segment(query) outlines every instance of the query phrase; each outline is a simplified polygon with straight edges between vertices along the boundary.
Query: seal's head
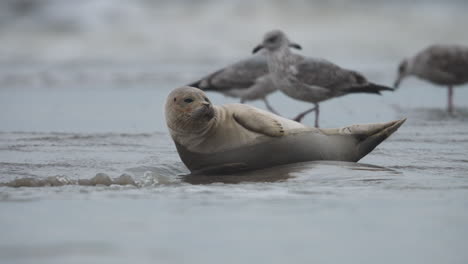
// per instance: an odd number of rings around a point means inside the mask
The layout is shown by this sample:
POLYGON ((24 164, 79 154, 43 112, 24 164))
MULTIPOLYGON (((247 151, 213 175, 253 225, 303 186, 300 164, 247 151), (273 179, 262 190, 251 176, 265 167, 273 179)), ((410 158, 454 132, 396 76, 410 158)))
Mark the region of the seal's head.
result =
POLYGON ((301 49, 301 46, 295 43, 291 43, 285 34, 280 30, 273 30, 271 31, 266 33, 264 36, 262 43, 257 46, 253 49, 253 53, 255 53, 262 49, 265 49, 271 52, 272 52, 290 47, 298 49, 301 49))
POLYGON ((190 134, 200 132, 207 128, 215 115, 215 111, 211 103, 203 91, 193 87, 185 86, 173 90, 168 96, 166 101, 165 110, 166 121, 169 128, 177 133, 190 134))

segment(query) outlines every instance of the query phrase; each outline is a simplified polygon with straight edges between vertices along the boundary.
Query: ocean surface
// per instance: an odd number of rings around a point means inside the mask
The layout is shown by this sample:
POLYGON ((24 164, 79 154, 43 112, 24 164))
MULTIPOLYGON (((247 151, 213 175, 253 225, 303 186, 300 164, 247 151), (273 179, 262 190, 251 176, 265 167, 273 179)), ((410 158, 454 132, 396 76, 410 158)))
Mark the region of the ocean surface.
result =
MULTIPOLYGON (((447 89, 413 78, 404 81, 400 89, 381 96, 354 94, 321 103, 321 127, 338 127, 359 123, 383 122, 407 117, 407 123, 358 163, 321 161, 294 164, 228 176, 191 176, 179 157, 165 125, 163 105, 169 91, 249 55, 267 30, 282 28, 292 40, 302 45, 302 55, 326 58, 344 67, 360 71, 374 82, 392 85, 399 61, 432 43, 455 43, 467 45, 468 5, 465 1, 301 1, 109 1, 34 1, 23 0, 0 2, 0 263, 468 263, 468 84, 454 89, 456 112, 451 116, 446 111, 447 89)), ((284 116, 291 117, 311 106, 276 92, 269 97, 271 104, 284 116)), ((208 93, 214 105, 239 101, 216 93, 208 93)), ((313 125, 313 114, 305 118, 304 123, 313 125)), ((263 109, 263 102, 248 102, 263 109)))

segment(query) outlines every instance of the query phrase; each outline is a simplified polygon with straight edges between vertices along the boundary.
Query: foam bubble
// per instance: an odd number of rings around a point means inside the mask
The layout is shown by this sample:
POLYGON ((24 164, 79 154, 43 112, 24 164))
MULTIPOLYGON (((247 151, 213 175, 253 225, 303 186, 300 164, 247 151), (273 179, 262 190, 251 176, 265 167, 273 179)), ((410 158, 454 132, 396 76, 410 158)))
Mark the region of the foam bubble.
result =
POLYGON ((151 171, 146 171, 143 176, 143 181, 142 179, 141 185, 146 187, 149 186, 153 186, 163 184, 170 184, 174 182, 170 179, 170 178, 151 171))
POLYGON ((102 185, 106 186, 117 185, 128 185, 139 186, 134 180, 131 175, 127 174, 123 174, 118 177, 113 179, 108 175, 104 173, 97 173, 95 176, 89 179, 77 179, 79 180, 70 179, 64 176, 52 176, 44 178, 36 178, 30 177, 20 178, 7 182, 0 183, 0 186, 15 187, 34 187, 57 186, 72 185, 91 186, 95 186, 102 185))
POLYGON ((107 174, 103 173, 97 173, 94 178, 88 179, 81 179, 78 181, 79 185, 88 185, 92 186, 101 185, 110 186, 113 182, 112 180, 107 174))
POLYGON ((119 185, 130 185, 137 186, 137 185, 132 177, 128 174, 124 174, 126 173, 123 174, 117 178, 113 180, 113 183, 119 185))
POLYGON ((3 183, 0 185, 11 187, 33 187, 54 186, 60 186, 67 185, 76 184, 76 181, 69 179, 64 176, 52 176, 42 179, 34 178, 30 177, 20 178, 13 180, 9 182, 3 183))

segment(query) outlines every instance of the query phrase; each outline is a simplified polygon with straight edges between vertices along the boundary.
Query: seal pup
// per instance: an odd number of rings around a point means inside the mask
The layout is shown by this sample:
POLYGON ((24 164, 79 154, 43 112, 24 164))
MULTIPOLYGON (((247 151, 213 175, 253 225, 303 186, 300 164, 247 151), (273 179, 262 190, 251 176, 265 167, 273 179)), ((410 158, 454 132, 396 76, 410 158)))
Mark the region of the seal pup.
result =
MULTIPOLYGON (((240 98, 240 102, 243 103, 247 101, 262 100, 269 111, 276 114, 279 114, 271 105, 267 99, 267 96, 277 90, 268 71, 267 59, 263 51, 249 57, 227 66, 208 75, 195 82, 188 85, 189 86, 198 88, 207 91, 215 91, 231 97, 240 98)), ((289 48, 301 49, 300 45, 294 43, 290 43, 289 48)))
POLYGON ((393 88, 388 87, 370 82, 360 73, 350 70, 342 68, 335 64, 323 59, 305 57, 291 52, 288 46, 291 43, 286 34, 279 30, 274 30, 265 34, 262 43, 257 46, 253 49, 253 54, 261 50, 266 50, 269 71, 277 88, 290 97, 299 100, 313 103, 314 107, 301 113, 293 119, 300 122, 304 116, 311 112, 315 111, 315 127, 319 127, 319 102, 332 98, 354 93, 365 93, 380 94, 381 91, 393 91, 393 88))
POLYGON ((320 129, 306 126, 302 124, 247 105, 239 104, 230 104, 218 106, 213 105, 202 90, 188 86, 174 89, 167 97, 165 108, 165 115, 167 125, 180 157, 183 162, 193 174, 229 173, 241 171, 266 168, 278 165, 317 160, 351 161, 356 162, 366 155, 401 126, 405 119, 385 123, 357 125, 333 129, 320 129))
POLYGON ((431 45, 416 54, 412 57, 404 59, 399 65, 397 76, 394 87, 398 88, 402 80, 406 77, 412 75, 428 81, 435 84, 447 86, 448 88, 447 112, 453 113, 453 86, 468 83, 468 46, 452 45, 431 45))

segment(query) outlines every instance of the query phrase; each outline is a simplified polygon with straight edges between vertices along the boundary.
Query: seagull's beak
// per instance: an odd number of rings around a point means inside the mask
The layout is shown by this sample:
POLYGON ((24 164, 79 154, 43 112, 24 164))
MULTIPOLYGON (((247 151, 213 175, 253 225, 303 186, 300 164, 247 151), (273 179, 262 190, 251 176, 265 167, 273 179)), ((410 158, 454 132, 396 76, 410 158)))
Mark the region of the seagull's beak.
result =
POLYGON ((260 50, 264 48, 265 47, 261 44, 257 45, 253 50, 252 53, 254 54, 258 52, 260 50))
POLYGON ((294 48, 300 50, 303 48, 298 44, 296 43, 291 43, 290 42, 289 47, 294 48))
POLYGON ((395 90, 396 90, 398 89, 401 82, 403 78, 403 76, 401 75, 399 75, 394 84, 394 86, 393 84, 395 90))

